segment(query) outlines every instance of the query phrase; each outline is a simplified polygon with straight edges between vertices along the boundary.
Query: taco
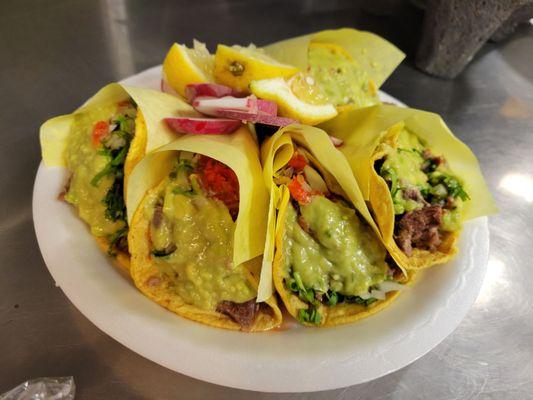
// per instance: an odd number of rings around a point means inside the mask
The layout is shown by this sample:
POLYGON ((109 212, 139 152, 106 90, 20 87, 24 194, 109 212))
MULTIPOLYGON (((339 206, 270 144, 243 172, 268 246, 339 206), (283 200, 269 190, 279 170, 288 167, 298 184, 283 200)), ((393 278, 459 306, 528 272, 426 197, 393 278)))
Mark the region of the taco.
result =
POLYGON ((162 306, 183 317, 219 328, 249 331, 264 331, 278 326, 281 321, 281 313, 272 295, 263 302, 257 302, 257 290, 260 274, 262 246, 265 236, 267 195, 263 184, 256 146, 248 130, 242 127, 235 134, 209 137, 201 136, 185 136, 158 150, 139 163, 132 175, 128 206, 134 211, 129 238, 131 256, 131 275, 135 284, 142 293, 162 306), (145 193, 142 200, 138 201, 142 188, 150 187, 146 172, 155 168, 163 179, 145 193))
POLYGON ((457 251, 457 241, 464 221, 479 216, 490 214, 496 210, 494 203, 481 174, 477 160, 468 147, 456 138, 437 115, 417 110, 384 105, 351 112, 323 126, 328 132, 344 140, 341 150, 346 155, 375 219, 385 243, 390 249, 397 263, 406 269, 420 269, 443 263, 451 259, 457 251))
POLYGON ((272 273, 275 288, 290 314, 303 324, 310 326, 330 326, 353 322, 388 307, 413 276, 406 275, 396 264, 381 241, 376 227, 369 213, 346 159, 331 143, 327 134, 319 129, 299 125, 281 130, 263 144, 262 157, 267 184, 275 194, 271 199, 278 211, 274 232, 267 233, 267 242, 275 239, 272 273))
POLYGON ((111 84, 103 88, 82 107, 72 114, 53 118, 42 125, 40 134, 44 165, 49 166, 64 166, 68 172, 68 181, 59 198, 73 205, 81 218, 88 224, 91 232, 100 247, 109 254, 116 257, 119 265, 125 269, 129 269, 129 256, 127 240, 128 227, 124 193, 129 175, 135 164, 144 156, 145 152, 168 142, 176 137, 159 122, 161 116, 187 111, 190 107, 182 101, 171 96, 149 90, 111 84))

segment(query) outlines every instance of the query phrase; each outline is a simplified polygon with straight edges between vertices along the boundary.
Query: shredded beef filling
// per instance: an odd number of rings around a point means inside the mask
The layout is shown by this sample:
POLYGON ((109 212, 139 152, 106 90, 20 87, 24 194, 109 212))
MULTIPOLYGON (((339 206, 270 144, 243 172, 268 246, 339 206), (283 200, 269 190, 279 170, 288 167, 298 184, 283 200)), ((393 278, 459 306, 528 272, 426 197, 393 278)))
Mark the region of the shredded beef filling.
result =
POLYGON ((59 195, 58 196, 58 200, 63 201, 65 201, 65 197, 69 190, 72 179, 72 173, 68 178, 63 189, 59 195))
POLYGON ((231 301, 223 301, 218 304, 216 311, 224 314, 228 316, 244 328, 250 328, 254 321, 255 316, 259 309, 259 305, 255 298, 243 303, 238 303, 231 301))
POLYGON ((116 249, 120 251, 125 253, 129 253, 129 249, 128 245, 127 236, 122 236, 116 241, 115 245, 116 249))
POLYGON ((413 188, 408 188, 404 190, 403 197, 407 199, 409 199, 426 204, 428 204, 427 203, 420 192, 420 190, 415 187, 411 187, 413 188))
POLYGON ((425 161, 424 166, 423 164, 422 170, 425 172, 429 172, 433 171, 439 166, 445 163, 445 159, 443 157, 439 156, 433 156, 430 150, 429 149, 425 149, 422 155, 425 161))
MULTIPOLYGON (((163 203, 157 203, 154 208, 154 212, 152 220, 152 227, 156 229, 160 228, 162 224, 164 219, 163 208, 163 203)), ((171 254, 177 250, 177 246, 173 243, 169 243, 166 247, 162 248, 154 248, 152 251, 152 255, 159 257, 163 257, 171 254)))
POLYGON ((163 205, 159 203, 157 204, 156 204, 154 208, 154 212, 152 222, 153 225, 156 229, 160 227, 163 220, 163 205))
POLYGON ((403 215, 396 224, 396 234, 397 242, 406 255, 411 256, 413 247, 431 251, 435 251, 441 242, 441 238, 439 234, 439 227, 441 223, 443 211, 441 206, 436 205, 432 205, 419 210, 409 212, 403 215))

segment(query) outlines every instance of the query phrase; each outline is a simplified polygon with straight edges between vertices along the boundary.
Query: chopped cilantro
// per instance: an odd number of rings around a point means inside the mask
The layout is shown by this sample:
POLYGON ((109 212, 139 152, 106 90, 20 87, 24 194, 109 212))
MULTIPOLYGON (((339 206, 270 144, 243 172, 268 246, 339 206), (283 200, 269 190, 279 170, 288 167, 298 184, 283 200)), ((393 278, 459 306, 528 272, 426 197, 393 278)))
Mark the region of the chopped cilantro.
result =
POLYGON ((102 201, 106 206, 105 217, 113 222, 119 220, 125 220, 126 216, 126 208, 124 200, 123 191, 123 179, 115 179, 115 180, 102 201))
POLYGON ((291 278, 286 282, 287 287, 293 292, 298 292, 298 286, 295 280, 291 278))
POLYGON ((389 183, 390 191, 393 198, 394 196, 399 189, 400 191, 400 186, 398 177, 396 171, 390 168, 387 168, 381 167, 380 171, 380 175, 389 183))
POLYGON ((108 161, 104 168, 93 177, 90 183, 96 187, 104 177, 114 178, 102 201, 105 206, 105 217, 112 222, 123 221, 125 226, 108 237, 110 244, 108 250, 108 254, 112 256, 116 256, 116 250, 123 250, 127 251, 127 245, 123 242, 128 233, 128 227, 126 219, 126 208, 124 200, 124 165, 126 158, 135 129, 134 118, 126 115, 119 115, 115 120, 118 126, 113 131, 113 135, 117 135, 124 139, 124 145, 117 148, 106 147, 105 142, 103 147, 98 150, 97 154, 108 158, 108 161))
POLYGON ((106 165, 101 171, 92 178, 91 183, 94 186, 98 186, 101 179, 107 176, 112 175, 123 176, 123 167, 124 163, 129 147, 129 142, 121 149, 116 151, 112 151, 104 152, 101 149, 101 154, 113 157, 106 165))
POLYGON ((295 281, 299 289, 304 291, 307 289, 305 288, 299 273, 298 272, 294 272, 293 275, 295 281))
POLYGON ((298 312, 298 319, 303 322, 308 323, 315 324, 317 325, 321 323, 322 317, 320 313, 318 313, 316 308, 312 307, 311 307, 307 309, 299 309, 298 312))
POLYGON ((329 306, 333 306, 336 305, 339 299, 337 293, 333 291, 328 291, 326 294, 327 301, 326 302, 329 306))
POLYGON ((368 306, 378 300, 376 298, 372 298, 364 299, 359 296, 346 296, 345 299, 346 302, 350 303, 354 303, 366 306, 368 306))
POLYGON ((179 194, 187 196, 192 196, 196 194, 192 188, 188 189, 186 189, 179 187, 175 187, 174 189, 173 187, 172 193, 177 194, 179 194))
POLYGON ((458 179, 448 174, 439 171, 435 171, 429 175, 429 180, 430 184, 436 187, 437 185, 442 184, 444 185, 448 193, 451 197, 456 198, 458 197, 465 201, 471 198, 463 188, 461 184, 458 179))
POLYGON ((128 231, 128 227, 126 226, 118 230, 108 237, 109 243, 108 252, 107 250, 108 255, 112 256, 116 256, 116 249, 119 242, 122 238, 127 237, 128 231))

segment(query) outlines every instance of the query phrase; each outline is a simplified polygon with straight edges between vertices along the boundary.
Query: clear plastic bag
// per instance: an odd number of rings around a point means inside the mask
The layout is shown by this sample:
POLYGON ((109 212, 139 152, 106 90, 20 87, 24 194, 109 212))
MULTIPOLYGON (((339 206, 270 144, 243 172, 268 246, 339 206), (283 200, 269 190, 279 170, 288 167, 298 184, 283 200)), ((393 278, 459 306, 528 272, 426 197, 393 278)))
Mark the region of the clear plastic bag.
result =
POLYGON ((23 383, 3 394, 0 394, 0 400, 74 400, 76 387, 75 386, 74 378, 72 377, 52 377, 32 379, 23 383))

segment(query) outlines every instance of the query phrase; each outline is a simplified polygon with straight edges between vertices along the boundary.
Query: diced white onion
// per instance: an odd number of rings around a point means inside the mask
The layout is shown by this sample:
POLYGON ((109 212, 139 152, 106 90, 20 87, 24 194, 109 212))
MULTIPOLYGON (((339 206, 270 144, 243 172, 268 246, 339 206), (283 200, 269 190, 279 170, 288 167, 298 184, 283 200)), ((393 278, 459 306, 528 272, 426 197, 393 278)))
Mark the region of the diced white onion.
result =
POLYGON ((305 192, 312 192, 312 188, 311 187, 305 179, 301 175, 297 175, 297 180, 300 184, 305 192))
POLYGON ((125 146, 126 142, 124 138, 121 137, 116 134, 112 134, 106 139, 105 140, 105 146, 113 150, 115 150, 125 146))
POLYGON ((367 292, 368 293, 359 294, 358 296, 364 300, 370 299, 372 296, 371 294, 367 292))
POLYGON ((377 285, 380 291, 386 292, 404 290, 405 286, 397 282, 391 281, 384 281, 377 285))
POLYGON ((384 292, 380 290, 372 290, 370 293, 371 297, 373 297, 379 300, 385 300, 386 296, 385 292, 384 292))
POLYGON ((326 184, 323 179, 317 171, 313 168, 306 164, 303 171, 307 181, 312 189, 319 192, 323 193, 327 193, 328 191, 326 184))

